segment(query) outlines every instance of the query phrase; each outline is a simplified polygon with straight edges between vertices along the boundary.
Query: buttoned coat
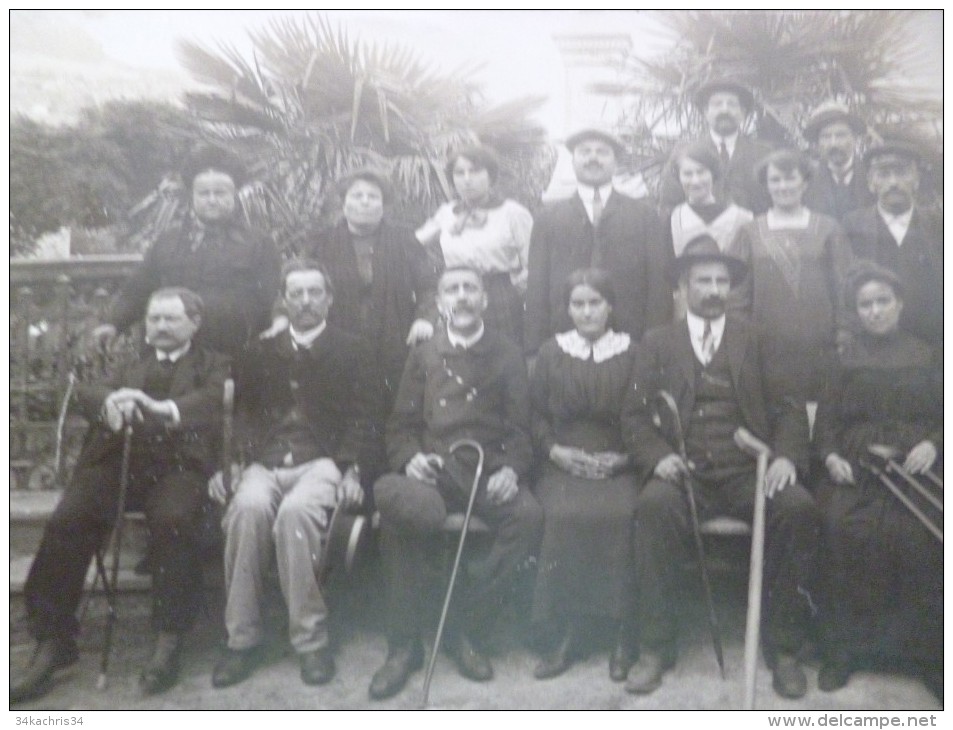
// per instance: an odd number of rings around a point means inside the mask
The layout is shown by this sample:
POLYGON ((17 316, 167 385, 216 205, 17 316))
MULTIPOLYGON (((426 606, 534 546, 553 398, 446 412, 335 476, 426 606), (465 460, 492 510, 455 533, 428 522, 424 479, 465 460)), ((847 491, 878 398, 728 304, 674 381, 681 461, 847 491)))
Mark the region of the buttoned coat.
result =
MULTIPOLYGON (((643 480, 650 478, 658 461, 679 449, 676 444, 667 440, 653 421, 653 402, 659 390, 667 390, 676 401, 683 432, 687 434, 695 404, 695 364, 697 359, 692 346, 687 322, 683 320, 649 331, 637 348, 633 380, 627 392, 622 413, 623 437, 643 480)), ((802 475, 806 472, 809 457, 807 420, 805 410, 793 402, 768 403, 764 395, 763 366, 758 339, 753 329, 743 320, 729 315, 719 348, 726 348, 731 377, 744 425, 751 433, 772 447, 772 456, 785 456, 792 460, 802 475)))
MULTIPOLYGON (((732 202, 756 215, 766 212, 771 205, 771 200, 766 190, 756 179, 755 170, 758 163, 772 151, 772 146, 748 136, 739 134, 734 151, 730 158, 727 171, 716 180, 714 186, 714 194, 717 199, 724 202, 732 202)), ((663 169, 660 185, 659 196, 660 209, 667 219, 674 207, 685 200, 684 192, 673 168, 674 160, 670 158, 663 169)), ((708 147, 715 157, 719 159, 720 153, 709 133, 697 139, 692 143, 701 143, 708 147)))
MULTIPOLYGON (((168 426, 145 414, 143 422, 134 425, 134 444, 147 445, 153 458, 168 464, 184 461, 209 475, 217 469, 217 459, 222 437, 221 432, 224 382, 230 374, 230 359, 226 356, 197 346, 193 343, 189 351, 177 362, 168 397, 179 409, 180 424, 174 427, 168 426)), ((79 386, 75 394, 77 408, 90 424, 80 456, 81 463, 91 465, 122 456, 123 432, 114 433, 107 427, 103 417, 103 404, 109 394, 121 387, 143 389, 150 368, 158 367, 154 351, 150 348, 142 358, 120 369, 113 377, 102 383, 79 386)))
POLYGON ((849 184, 845 186, 835 183, 829 167, 822 162, 815 170, 803 198, 804 205, 815 212, 829 216, 840 222, 851 212, 871 205, 875 199, 868 187, 866 170, 862 162, 855 158, 853 169, 853 175, 849 184))
POLYGON ((483 446, 485 453, 484 475, 491 475, 504 466, 510 466, 522 480, 530 473, 533 457, 531 435, 529 388, 525 364, 517 346, 504 337, 487 330, 478 342, 468 349, 455 348, 450 342, 445 328, 439 327, 432 338, 413 349, 407 362, 392 415, 387 424, 386 443, 391 469, 399 473, 417 452, 446 456, 452 443, 461 438, 474 439, 483 446))
POLYGON ((925 340, 932 346, 942 349, 943 337, 943 217, 915 208, 906 234, 901 245, 897 243, 874 205, 850 214, 845 218, 843 225, 855 256, 872 260, 896 273, 904 290, 904 304, 900 321, 901 328, 925 340))
POLYGON ((648 328, 670 321, 672 314, 672 289, 666 277, 666 270, 673 255, 664 242, 659 218, 650 205, 613 191, 606 202, 598 227, 594 229, 579 195, 549 205, 536 216, 530 244, 524 337, 525 352, 534 354, 543 342, 556 334, 572 328, 564 291, 566 281, 573 271, 580 268, 598 267, 608 271, 616 293, 616 302, 613 308, 614 330, 628 332, 636 342, 648 328))

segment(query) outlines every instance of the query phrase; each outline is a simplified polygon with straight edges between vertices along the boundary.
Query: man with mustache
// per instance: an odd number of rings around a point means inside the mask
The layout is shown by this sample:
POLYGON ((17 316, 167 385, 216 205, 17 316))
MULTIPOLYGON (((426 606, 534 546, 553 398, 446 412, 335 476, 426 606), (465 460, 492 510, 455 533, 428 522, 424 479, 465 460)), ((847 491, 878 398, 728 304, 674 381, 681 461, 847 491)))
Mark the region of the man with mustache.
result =
POLYGON ((482 279, 475 269, 459 267, 445 269, 438 280, 436 301, 443 320, 432 338, 411 350, 386 431, 387 452, 394 473, 381 477, 374 486, 374 497, 380 513, 381 548, 388 589, 388 656, 368 688, 371 699, 383 699, 398 693, 423 662, 422 632, 427 628, 428 565, 443 549, 441 529, 448 512, 462 512, 467 506, 477 459, 471 448, 450 454, 449 447, 460 438, 476 440, 484 449, 485 461, 473 513, 490 527, 487 549, 470 558, 458 581, 448 620, 446 645, 462 675, 478 682, 491 679, 494 671, 481 646, 518 571, 526 569, 542 535, 542 510, 526 484, 533 460, 530 432, 529 390, 524 362, 518 347, 507 338, 484 327, 483 313, 487 305, 482 279))
POLYGON ((846 106, 836 101, 828 101, 819 105, 811 114, 803 132, 805 139, 817 147, 821 163, 811 177, 810 183, 804 195, 804 204, 814 212, 831 216, 840 222, 851 211, 868 206, 873 202, 873 197, 868 187, 866 169, 856 153, 857 142, 866 132, 866 124, 858 117, 850 112, 846 106))
POLYGON ((188 289, 171 287, 155 290, 146 303, 145 338, 149 346, 142 358, 126 366, 107 382, 82 385, 75 390, 75 403, 90 425, 70 482, 46 527, 25 586, 26 610, 31 633, 38 641, 30 667, 10 684, 11 703, 39 697, 51 690, 54 672, 79 660, 77 611, 89 565, 96 551, 105 545, 117 514, 125 426, 132 425, 127 508, 144 509, 150 533, 153 570, 153 624, 158 633, 154 653, 140 675, 139 684, 144 695, 164 692, 176 683, 183 640, 201 604, 200 528, 205 484, 215 468, 220 441, 223 385, 229 373, 229 358, 198 346, 192 341, 202 322, 203 301, 188 289))
MULTIPOLYGON (((701 85, 693 100, 705 119, 708 131, 695 141, 704 143, 722 162, 722 173, 716 181, 715 198, 721 202, 731 202, 758 215, 770 208, 770 199, 754 177, 756 164, 772 150, 770 146, 742 133, 742 127, 754 108, 754 97, 751 91, 741 84, 730 80, 713 80, 701 85)), ((664 167, 660 184, 659 197, 660 209, 666 221, 674 207, 686 200, 671 160, 664 167)))
POLYGON ((672 270, 689 308, 686 319, 648 332, 637 350, 634 375, 622 412, 623 436, 642 476, 643 487, 636 502, 633 547, 639 609, 634 625, 639 626, 642 646, 639 660, 629 673, 626 691, 646 695, 660 687, 664 673, 674 666, 676 657, 676 584, 685 563, 691 560, 692 527, 683 480, 692 478, 700 521, 719 514, 751 520, 755 494, 755 462, 735 445, 732 434, 742 426, 773 448, 766 480, 766 523, 764 652, 773 673, 774 690, 783 697, 796 698, 806 694, 806 678, 797 657, 808 633, 820 523, 814 500, 797 479, 809 465, 806 413, 793 402, 767 402, 763 385, 764 366, 756 333, 745 321, 726 317, 726 299, 731 286, 742 279, 747 267, 741 260, 720 252, 715 239, 703 234, 689 242, 672 270), (653 403, 660 388, 676 399, 688 461, 683 460, 674 432, 664 430, 653 421, 653 403))
MULTIPOLYGON (((212 682, 215 687, 231 686, 249 677, 263 657, 263 595, 268 569, 276 552, 279 581, 289 614, 289 640, 299 659, 302 682, 311 685, 325 684, 334 677, 335 665, 328 637, 328 612, 316 575, 332 508, 358 506, 365 500, 360 484, 360 463, 366 441, 367 415, 374 406, 366 401, 370 393, 360 339, 325 322, 333 300, 333 284, 320 263, 294 259, 285 265, 282 275, 283 303, 291 325, 276 337, 256 342, 237 369, 237 432, 241 449, 248 458, 243 472, 236 463, 232 468, 234 489, 222 523, 225 534, 225 624, 228 635, 226 649, 214 669, 212 682)), ((222 504, 228 499, 220 471, 209 483, 209 495, 222 504)))
POLYGON ((856 257, 869 259, 891 270, 898 276, 905 295, 900 327, 926 341, 933 346, 942 349, 943 335, 943 237, 942 216, 918 206, 916 196, 920 186, 921 157, 914 147, 904 142, 889 142, 870 149, 865 156, 868 172, 868 185, 876 200, 876 204, 849 214, 843 224, 856 257))
POLYGON ((577 184, 577 194, 549 205, 536 217, 530 243, 523 349, 528 356, 534 356, 541 344, 555 334, 573 328, 564 300, 563 286, 570 274, 577 269, 601 268, 609 272, 617 297, 614 309, 614 329, 628 333, 637 341, 647 329, 671 320, 672 294, 665 281, 665 270, 673 254, 664 244, 659 218, 647 202, 630 198, 613 189, 612 178, 625 149, 618 137, 601 130, 588 128, 574 133, 565 142, 571 153, 577 184))

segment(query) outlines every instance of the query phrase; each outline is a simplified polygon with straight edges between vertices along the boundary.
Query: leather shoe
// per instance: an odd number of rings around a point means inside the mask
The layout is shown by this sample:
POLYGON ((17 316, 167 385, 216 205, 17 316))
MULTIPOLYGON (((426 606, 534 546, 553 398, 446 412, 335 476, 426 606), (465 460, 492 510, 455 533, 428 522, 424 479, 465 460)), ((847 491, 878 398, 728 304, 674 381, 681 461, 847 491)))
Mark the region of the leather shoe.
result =
POLYGON ((301 679, 306 685, 320 685, 325 684, 331 680, 335 673, 335 662, 330 648, 326 647, 299 654, 301 679))
POLYGON ((818 687, 821 691, 828 692, 833 692, 847 685, 852 670, 848 663, 841 660, 828 660, 823 663, 818 674, 818 687))
POLYGON ((553 651, 541 659, 534 669, 534 677, 539 680, 551 678, 561 675, 570 667, 573 662, 571 654, 573 646, 573 630, 567 630, 559 644, 553 651))
POLYGON ((411 673, 423 667, 423 647, 417 639, 411 641, 397 644, 390 644, 387 657, 384 663, 373 676, 369 689, 369 695, 371 699, 379 700, 388 698, 398 693, 405 685, 411 673))
POLYGON ((247 649, 237 650, 226 648, 213 670, 212 685, 217 688, 222 688, 234 685, 246 679, 254 672, 261 660, 260 653, 260 646, 247 649))
POLYGON ((625 681, 632 666, 635 662, 637 652, 628 637, 620 636, 610 655, 609 664, 609 671, 611 680, 615 682, 620 682, 625 681))
POLYGON ((23 676, 10 685, 10 704, 40 697, 50 690, 53 673, 58 669, 64 668, 76 662, 80 656, 74 639, 51 638, 40 640, 37 644, 30 662, 23 676))
POLYGON ((140 674, 139 681, 140 688, 144 694, 151 695, 163 692, 174 686, 178 678, 179 670, 179 658, 181 646, 181 637, 178 633, 161 632, 158 637, 153 655, 149 663, 140 674))
POLYGON ((675 663, 674 651, 654 651, 646 650, 641 653, 639 660, 629 671, 625 689, 628 693, 644 695, 652 693, 660 687, 663 675, 668 670, 674 667, 675 663))
POLYGON ((450 652, 456 663, 461 675, 475 681, 483 682, 493 678, 493 669, 488 659, 476 649, 466 635, 461 633, 455 645, 450 652))
POLYGON ((807 681, 806 676, 796 656, 778 653, 773 671, 773 681, 772 685, 775 691, 779 696, 790 699, 797 699, 803 697, 807 690, 807 681))

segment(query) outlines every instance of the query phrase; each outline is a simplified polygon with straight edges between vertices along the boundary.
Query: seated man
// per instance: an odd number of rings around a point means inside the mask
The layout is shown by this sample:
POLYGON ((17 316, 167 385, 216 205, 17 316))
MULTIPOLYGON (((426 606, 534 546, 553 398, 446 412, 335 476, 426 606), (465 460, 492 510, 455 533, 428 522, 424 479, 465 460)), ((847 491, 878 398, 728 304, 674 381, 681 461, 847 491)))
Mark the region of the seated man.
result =
POLYGON ((390 466, 399 473, 382 476, 373 489, 381 518, 381 548, 388 585, 388 657, 371 682, 370 698, 381 699, 397 694, 424 659, 420 637, 426 614, 421 600, 427 589, 426 564, 448 512, 466 510, 476 460, 471 450, 450 456, 449 447, 461 437, 478 441, 486 452, 483 475, 473 511, 493 530, 492 543, 486 554, 471 560, 462 585, 458 586, 448 625, 448 646, 463 675, 480 682, 492 678, 492 666, 472 641, 491 624, 515 573, 540 543, 543 511, 524 484, 532 463, 528 385, 524 362, 517 346, 484 328, 482 316, 488 302, 480 275, 470 268, 449 268, 442 273, 437 286, 437 306, 446 325, 439 325, 432 339, 419 345, 408 358, 385 438, 390 466))
POLYGON ((75 638, 79 626, 75 615, 91 558, 107 541, 118 507, 125 425, 132 425, 127 506, 145 510, 150 533, 153 570, 153 623, 159 634, 153 655, 140 677, 140 686, 146 694, 162 692, 176 683, 182 636, 191 626, 201 596, 200 527, 206 481, 214 471, 220 437, 223 384, 229 373, 229 359, 191 344, 201 322, 203 301, 187 288, 162 288, 149 297, 145 320, 145 339, 150 346, 141 359, 125 367, 106 383, 81 386, 75 392, 77 402, 90 424, 72 479, 48 524, 25 586, 28 621, 38 644, 29 669, 11 685, 11 703, 37 697, 49 692, 53 671, 79 659, 75 638))
POLYGON ((630 693, 648 694, 660 686, 664 671, 674 666, 676 642, 675 587, 681 568, 691 557, 692 525, 683 482, 691 478, 701 521, 718 514, 751 520, 755 493, 755 461, 734 444, 733 433, 741 426, 772 446, 773 456, 766 478, 765 626, 763 643, 768 664, 773 668, 775 692, 791 699, 806 693, 806 679, 797 659, 814 605, 811 596, 820 531, 819 514, 811 495, 798 483, 795 462, 807 467, 807 425, 803 403, 766 403, 763 388, 763 364, 754 332, 741 320, 725 319, 725 303, 730 287, 744 276, 746 264, 720 252, 715 240, 704 234, 689 242, 673 268, 688 307, 687 319, 648 332, 637 353, 634 376, 622 413, 623 433, 644 482, 635 507, 634 551, 642 651, 639 661, 630 672, 626 688, 630 693), (661 388, 676 397, 687 462, 677 452, 677 434, 663 434, 653 421, 652 401, 661 388))
MULTIPOLYGON (((239 369, 237 387, 240 437, 252 462, 242 472, 234 465, 235 489, 224 516, 227 649, 213 671, 213 686, 227 687, 248 678, 261 658, 263 592, 272 555, 276 552, 279 581, 289 613, 289 636, 300 661, 302 681, 314 685, 328 683, 336 671, 328 641, 327 610, 315 572, 322 554, 322 537, 329 527, 330 510, 337 504, 358 505, 363 502, 358 462, 366 428, 362 401, 360 345, 356 338, 325 323, 333 298, 332 282, 318 263, 298 260, 286 263, 282 276, 283 301, 291 327, 274 338, 256 342, 239 369)), ((209 482, 209 494, 219 503, 227 500, 221 472, 209 482)))

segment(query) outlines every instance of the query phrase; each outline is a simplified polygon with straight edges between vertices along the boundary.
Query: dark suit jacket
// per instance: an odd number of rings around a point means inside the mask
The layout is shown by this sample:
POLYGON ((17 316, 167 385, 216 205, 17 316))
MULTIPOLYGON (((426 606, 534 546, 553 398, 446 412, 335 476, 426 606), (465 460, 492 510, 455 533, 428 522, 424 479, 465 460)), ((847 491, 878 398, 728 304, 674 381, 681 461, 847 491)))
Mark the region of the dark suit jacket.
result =
POLYGON ((846 217, 843 224, 855 256, 872 260, 896 273, 904 289, 904 305, 900 322, 901 328, 927 341, 930 345, 942 350, 943 336, 943 232, 942 217, 915 208, 909 228, 901 246, 898 246, 875 206, 855 211, 846 217))
MULTIPOLYGON (((230 372, 230 359, 226 356, 194 345, 177 363, 168 397, 178 405, 180 425, 174 429, 147 417, 143 423, 134 426, 134 445, 146 446, 162 462, 186 461, 210 475, 218 468, 217 457, 222 440, 223 385, 230 372)), ((151 347, 147 355, 122 369, 107 382, 77 387, 75 395, 77 406, 90 424, 80 457, 81 463, 92 464, 122 456, 123 433, 113 433, 103 421, 102 410, 104 399, 119 387, 143 389, 148 369, 154 366, 155 356, 151 347)))
MULTIPOLYGON (((406 339, 412 323, 419 318, 436 321, 436 307, 434 297, 436 282, 436 268, 410 230, 385 223, 381 224, 372 259, 373 278, 369 294, 371 331, 365 332, 370 357, 380 366, 387 393, 388 407, 394 398, 408 353, 406 339)), ((328 323, 353 334, 361 333, 361 293, 365 286, 359 274, 356 256, 346 222, 341 221, 340 225, 315 237, 311 255, 326 266, 335 288, 334 303, 328 315, 328 323)))
POLYGON ((530 354, 535 353, 541 344, 555 334, 572 328, 564 293, 565 281, 575 269, 597 266, 610 273, 617 300, 613 309, 614 329, 628 333, 637 341, 648 328, 670 321, 672 314, 672 289, 666 278, 666 268, 674 253, 664 244, 659 218, 650 205, 643 201, 631 199, 615 191, 609 196, 595 233, 580 197, 576 195, 546 207, 535 219, 529 253, 524 339, 525 351, 530 354))
MULTIPOLYGON (((648 331, 636 352, 633 381, 628 390, 622 412, 623 437, 643 478, 648 480, 660 459, 677 450, 677 446, 666 439, 653 422, 653 400, 660 389, 666 389, 676 401, 683 430, 687 433, 695 403, 695 357, 686 320, 681 321, 648 331)), ((772 447, 772 456, 786 456, 792 460, 802 475, 808 467, 808 426, 805 410, 793 403, 766 403, 763 385, 763 366, 758 339, 753 329, 744 321, 729 316, 720 347, 726 348, 734 387, 745 426, 757 437, 772 447)))
POLYGON ((524 362, 518 347, 508 339, 487 330, 481 339, 468 350, 455 348, 450 344, 445 327, 439 327, 432 339, 415 347, 409 356, 392 415, 387 425, 386 442, 391 468, 400 472, 417 452, 446 455, 452 443, 461 438, 476 439, 485 449, 484 475, 489 476, 504 466, 510 466, 523 480, 532 467, 533 453, 530 432, 529 386, 524 362))
POLYGON ((333 459, 343 471, 348 465, 360 462, 367 444, 367 415, 371 408, 368 398, 373 389, 366 386, 367 364, 358 338, 329 324, 308 350, 296 351, 287 330, 275 337, 255 343, 240 365, 237 386, 240 443, 251 459, 258 459, 274 442, 285 419, 296 404, 304 417, 312 439, 313 458, 327 457, 333 459))
MULTIPOLYGON (((757 215, 766 212, 771 205, 771 200, 766 190, 755 178, 754 170, 759 161, 771 152, 773 148, 765 143, 745 135, 738 135, 734 152, 729 161, 727 173, 715 181, 714 194, 717 199, 726 202, 731 201, 757 215)), ((684 201, 685 197, 680 183, 672 167, 673 160, 669 159, 662 173, 659 195, 660 210, 667 221, 673 208, 684 201)), ((719 152, 709 133, 693 141, 705 143, 718 159, 719 152)))
POLYGON ((841 222, 849 212, 871 205, 876 200, 868 188, 866 170, 860 160, 855 159, 853 176, 848 186, 842 186, 835 183, 829 167, 823 161, 815 171, 804 196, 804 204, 813 211, 829 216, 841 222))

